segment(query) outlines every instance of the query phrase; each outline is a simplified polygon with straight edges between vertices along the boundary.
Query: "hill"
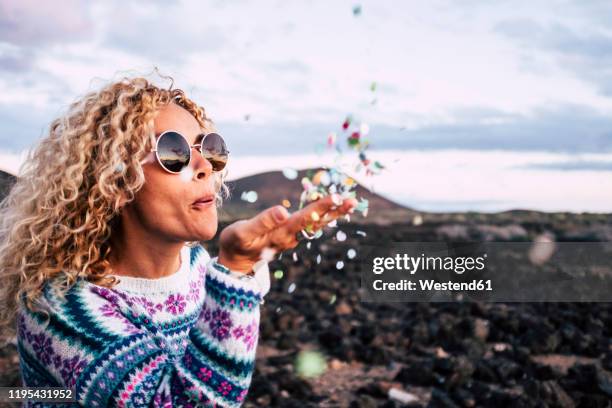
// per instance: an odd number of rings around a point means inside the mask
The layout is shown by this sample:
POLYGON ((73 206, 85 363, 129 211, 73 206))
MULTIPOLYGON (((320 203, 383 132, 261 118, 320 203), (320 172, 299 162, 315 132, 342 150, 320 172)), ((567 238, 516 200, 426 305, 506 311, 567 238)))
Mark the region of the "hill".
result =
MULTIPOLYGON (((306 169, 298 172, 298 178, 289 181, 280 171, 265 172, 231 181, 227 183, 231 193, 230 198, 225 201, 220 212, 220 219, 226 221, 242 218, 250 217, 269 207, 280 204, 286 199, 292 204, 290 211, 297 210, 302 189, 300 180, 308 173, 314 173, 319 169, 306 169), (258 200, 252 204, 241 199, 242 192, 255 191, 258 195, 258 200)), ((359 184, 356 189, 357 197, 364 198, 369 201, 369 216, 365 219, 358 214, 355 218, 361 221, 384 223, 392 221, 409 221, 418 211, 405 207, 369 190, 359 184)))

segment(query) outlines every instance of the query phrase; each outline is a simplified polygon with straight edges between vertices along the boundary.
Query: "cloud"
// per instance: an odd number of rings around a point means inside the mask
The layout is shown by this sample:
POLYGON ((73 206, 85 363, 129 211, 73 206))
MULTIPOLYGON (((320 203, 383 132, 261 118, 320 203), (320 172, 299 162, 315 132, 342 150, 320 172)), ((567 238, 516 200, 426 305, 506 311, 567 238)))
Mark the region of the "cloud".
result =
MULTIPOLYGON (((370 124, 371 128, 369 139, 373 149, 420 149, 437 150, 444 149, 530 151, 571 152, 591 152, 612 151, 612 118, 585 107, 567 105, 545 110, 539 110, 531 115, 517 115, 486 108, 461 109, 453 112, 451 123, 427 125, 409 129, 404 129, 383 124, 370 124)), ((336 124, 314 123, 276 123, 264 125, 258 125, 247 122, 217 123, 219 131, 226 133, 231 143, 235 143, 237 151, 245 154, 277 152, 279 154, 298 151, 313 152, 316 146, 325 143, 327 134, 331 131, 335 131, 342 137, 342 132, 339 128, 341 117, 336 124)))
POLYGON ((121 5, 118 12, 117 7, 110 7, 101 12, 101 17, 108 21, 108 26, 104 27, 103 34, 105 38, 103 43, 108 47, 125 50, 135 54, 150 58, 155 64, 164 63, 176 64, 183 62, 191 53, 218 51, 228 47, 230 40, 225 31, 231 31, 214 23, 213 19, 205 18, 206 14, 201 6, 193 3, 190 8, 183 7, 178 3, 167 3, 163 2, 153 3, 129 2, 121 5))
POLYGON ((573 72, 577 77, 595 84, 603 96, 612 96, 612 71, 610 67, 612 63, 612 36, 607 29, 596 27, 584 27, 580 30, 559 22, 545 25, 530 19, 515 19, 503 21, 496 25, 495 31, 519 43, 522 48, 537 53, 546 52, 553 55, 559 67, 573 72))
POLYGON ((566 161, 551 163, 536 163, 523 166, 517 168, 540 170, 565 171, 595 171, 612 172, 612 162, 595 160, 590 161, 586 160, 569 160, 571 161, 566 161))
POLYGON ((0 41, 22 46, 40 47, 57 41, 79 41, 89 36, 91 25, 85 3, 77 0, 38 1, 32 0, 22 0, 18 1, 0 0, 0 41))

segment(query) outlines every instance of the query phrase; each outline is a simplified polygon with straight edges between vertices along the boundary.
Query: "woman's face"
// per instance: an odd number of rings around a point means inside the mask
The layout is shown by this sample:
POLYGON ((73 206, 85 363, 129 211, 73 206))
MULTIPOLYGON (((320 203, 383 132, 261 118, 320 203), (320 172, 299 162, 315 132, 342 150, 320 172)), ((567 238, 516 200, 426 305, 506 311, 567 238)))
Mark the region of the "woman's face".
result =
MULTIPOLYGON (((214 199, 215 195, 212 166, 194 147, 189 167, 180 174, 172 174, 165 171, 155 159, 144 164, 145 183, 132 202, 130 213, 138 219, 138 223, 148 232, 172 241, 204 241, 213 238, 217 230, 217 212, 214 199), (212 202, 201 202, 203 198, 212 198, 212 202)), ((196 120, 188 111, 173 103, 161 110, 155 120, 155 132, 157 137, 166 130, 174 130, 184 135, 191 146, 199 135, 205 132, 196 120)))

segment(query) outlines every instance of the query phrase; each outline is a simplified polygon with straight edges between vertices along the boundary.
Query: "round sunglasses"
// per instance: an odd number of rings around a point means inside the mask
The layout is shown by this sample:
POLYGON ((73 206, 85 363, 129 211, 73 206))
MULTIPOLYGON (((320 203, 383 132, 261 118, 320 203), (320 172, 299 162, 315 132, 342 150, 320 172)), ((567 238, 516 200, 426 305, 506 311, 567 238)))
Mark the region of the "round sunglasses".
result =
POLYGON ((224 140, 219 134, 215 133, 202 134, 195 138, 196 144, 190 145, 188 141, 183 135, 176 131, 168 130, 158 136, 155 147, 152 151, 163 169, 170 173, 177 174, 190 165, 192 148, 198 149, 202 156, 210 162, 214 171, 220 171, 224 169, 227 163, 229 155, 229 151, 224 140))

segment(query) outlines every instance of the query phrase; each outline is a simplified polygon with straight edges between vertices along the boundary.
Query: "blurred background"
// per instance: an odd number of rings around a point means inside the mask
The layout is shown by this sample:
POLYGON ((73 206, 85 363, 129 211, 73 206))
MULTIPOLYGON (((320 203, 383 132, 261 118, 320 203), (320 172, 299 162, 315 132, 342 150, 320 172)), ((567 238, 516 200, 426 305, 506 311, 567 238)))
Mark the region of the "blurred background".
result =
MULTIPOLYGON (((69 1, 0 0, 0 163, 4 195, 27 150, 44 136, 51 120, 60 115, 75 98, 125 75, 151 75, 157 67, 205 108, 233 151, 229 169, 233 195, 222 210, 222 225, 288 199, 294 207, 303 189, 299 179, 334 163, 335 152, 325 147, 330 131, 343 140, 342 125, 348 116, 369 128, 369 157, 384 165, 379 174, 367 177, 356 173, 358 195, 369 199, 370 215, 337 225, 320 238, 271 263, 272 287, 262 311, 257 367, 246 406, 459 407, 612 407, 612 308, 609 303, 365 303, 360 301, 361 246, 405 241, 606 242, 612 239, 610 212, 612 204, 612 4, 608 1, 362 1, 69 1), (285 177, 287 168, 300 171, 297 177, 285 177)), ((6 386, 20 383, 14 346, 0 351, 0 373, 6 386)), ((596 265, 604 285, 611 285, 610 265, 596 265)), ((535 273, 528 268, 516 274, 535 273)), ((208 244, 214 253, 216 240, 208 244)))
POLYGON ((236 178, 286 166, 311 167, 322 164, 315 147, 350 114, 369 124, 372 149, 389 170, 375 179, 375 189, 388 198, 427 211, 495 211, 522 208, 550 211, 607 212, 610 206, 609 174, 612 170, 612 74, 609 68, 612 56, 609 1, 573 1, 492 3, 483 1, 377 2, 185 1, 118 1, 90 2, 61 0, 52 2, 1 0, 0 13, 0 167, 15 172, 25 150, 44 134, 50 121, 78 96, 124 74, 150 74, 155 66, 204 106, 231 145, 233 157, 229 176, 236 178))

